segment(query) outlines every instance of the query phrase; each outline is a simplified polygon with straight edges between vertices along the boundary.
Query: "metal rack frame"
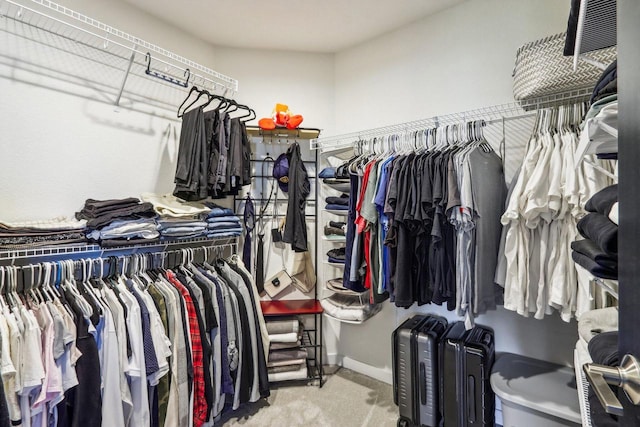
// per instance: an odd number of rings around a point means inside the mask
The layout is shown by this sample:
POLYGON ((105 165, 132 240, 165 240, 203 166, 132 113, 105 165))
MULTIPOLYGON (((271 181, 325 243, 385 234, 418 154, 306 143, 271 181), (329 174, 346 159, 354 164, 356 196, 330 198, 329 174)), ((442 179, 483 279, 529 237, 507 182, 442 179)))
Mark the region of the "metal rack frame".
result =
MULTIPOLYGON (((120 106, 123 98, 128 96, 133 101, 147 102, 152 105, 175 109, 174 100, 178 96, 172 93, 171 101, 154 97, 157 85, 173 88, 183 95, 186 86, 195 85, 208 90, 230 95, 238 91, 238 81, 232 78, 163 48, 48 0, 0 0, 0 31, 13 35, 21 40, 41 44, 60 55, 69 54, 85 59, 89 73, 83 68, 84 76, 77 70, 51 68, 51 63, 35 64, 25 60, 28 69, 50 74, 57 73, 77 79, 89 86, 104 89, 112 99, 113 105, 120 106), (154 82, 154 88, 144 87, 142 96, 139 88, 126 83, 131 75, 154 82), (117 80, 113 80, 116 76, 109 76, 112 81, 108 83, 98 75, 92 75, 91 71, 99 74, 99 67, 120 72, 122 76, 117 80), (162 67, 162 71, 155 71, 157 67, 162 67)), ((135 86, 147 86, 138 82, 135 86)))

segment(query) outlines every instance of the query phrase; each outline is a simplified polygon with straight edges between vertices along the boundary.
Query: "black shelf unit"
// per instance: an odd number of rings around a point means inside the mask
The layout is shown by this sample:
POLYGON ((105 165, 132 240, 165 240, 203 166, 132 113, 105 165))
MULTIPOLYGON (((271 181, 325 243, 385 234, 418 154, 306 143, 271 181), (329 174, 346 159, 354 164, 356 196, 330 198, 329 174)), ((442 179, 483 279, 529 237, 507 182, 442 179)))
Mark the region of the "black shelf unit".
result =
MULTIPOLYGON (((282 300, 262 300, 261 304, 265 319, 300 317, 302 322, 304 317, 313 317, 313 325, 303 331, 300 349, 307 349, 307 365, 308 375, 306 379, 277 381, 277 385, 283 385, 290 382, 311 381, 318 380, 318 387, 322 387, 324 383, 323 354, 323 310, 318 298, 318 284, 316 283, 312 297, 304 299, 282 300)), ((298 141, 301 145, 311 139, 319 137, 320 129, 311 128, 263 130, 257 127, 247 126, 247 134, 253 142, 259 141, 270 146, 267 154, 274 159, 286 151, 291 142, 298 141)), ((274 161, 270 158, 252 158, 252 186, 257 186, 259 194, 252 198, 257 214, 262 204, 268 200, 272 177, 271 173, 274 161)), ((317 177, 310 173, 311 194, 307 201, 305 215, 307 219, 317 222, 319 208, 318 203, 318 194, 317 177)), ((234 208, 237 215, 242 217, 246 198, 246 193, 234 197, 234 208)), ((278 211, 277 218, 286 217, 286 197, 278 196, 278 211)), ((318 154, 315 150, 313 160, 302 160, 306 167, 311 166, 317 169, 318 154)), ((320 264, 317 251, 313 260, 316 273, 320 264)), ((264 217, 273 217, 272 212, 267 212, 264 217)), ((258 239, 254 233, 254 243, 258 239)))

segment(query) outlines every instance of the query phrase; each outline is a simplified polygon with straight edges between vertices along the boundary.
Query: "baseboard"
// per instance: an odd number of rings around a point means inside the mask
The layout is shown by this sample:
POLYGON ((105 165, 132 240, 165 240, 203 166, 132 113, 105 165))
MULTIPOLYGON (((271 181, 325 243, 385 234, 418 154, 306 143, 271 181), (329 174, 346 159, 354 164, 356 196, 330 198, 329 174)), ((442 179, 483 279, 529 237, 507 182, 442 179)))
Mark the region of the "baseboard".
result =
POLYGON ((375 367, 336 353, 326 354, 325 364, 327 365, 340 366, 389 384, 393 383, 392 371, 389 369, 375 367))

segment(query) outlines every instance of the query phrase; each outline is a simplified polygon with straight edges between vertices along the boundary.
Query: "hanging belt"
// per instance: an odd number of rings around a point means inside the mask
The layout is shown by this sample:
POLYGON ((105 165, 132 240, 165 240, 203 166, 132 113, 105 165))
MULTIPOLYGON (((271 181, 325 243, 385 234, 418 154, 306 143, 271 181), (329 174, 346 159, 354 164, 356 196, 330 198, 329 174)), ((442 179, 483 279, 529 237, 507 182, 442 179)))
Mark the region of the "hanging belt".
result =
POLYGON ((251 259, 252 237, 252 233, 255 226, 255 208, 252 200, 248 194, 247 196, 244 209, 244 215, 243 215, 245 230, 246 230, 245 234, 243 250, 243 262, 248 271, 251 272, 251 259))

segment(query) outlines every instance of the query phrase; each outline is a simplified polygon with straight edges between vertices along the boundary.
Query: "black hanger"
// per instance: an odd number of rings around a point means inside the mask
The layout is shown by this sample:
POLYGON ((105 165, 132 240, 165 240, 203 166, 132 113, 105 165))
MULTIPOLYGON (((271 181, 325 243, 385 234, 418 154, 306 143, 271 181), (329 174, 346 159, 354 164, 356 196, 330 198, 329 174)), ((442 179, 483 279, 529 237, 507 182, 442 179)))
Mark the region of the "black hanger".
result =
POLYGON ((244 116, 239 117, 240 119, 247 118, 244 120, 240 120, 243 122, 247 122, 255 119, 257 116, 254 109, 250 108, 249 109, 249 114, 244 116))
MULTIPOLYGON (((254 110, 247 106, 248 105, 238 104, 238 107, 243 110, 247 111, 249 113, 236 117, 237 119, 241 119, 249 117, 256 113, 254 111, 254 110)), ((249 118, 251 119, 244 120, 247 121, 251 120, 254 118, 249 118)))
POLYGON ((193 86, 192 86, 188 94, 178 108, 177 113, 179 118, 180 117, 181 117, 180 111, 181 109, 194 92, 196 92, 200 93, 200 91, 195 85, 193 86))
POLYGON ((206 90, 200 90, 198 89, 194 86, 187 97, 178 109, 178 115, 176 115, 180 118, 183 117, 184 113, 191 107, 196 103, 198 102, 202 95, 205 95, 210 96, 210 93, 206 90), (186 102, 193 91, 194 87, 199 94, 193 102, 183 109, 182 113, 180 113, 180 109, 185 102, 186 102))
POLYGON ((208 100, 201 108, 205 109, 204 108, 210 105, 213 100, 219 100, 220 102, 214 109, 214 110, 224 108, 226 107, 229 100, 228 99, 224 97, 219 95, 213 94, 207 92, 207 94, 209 98, 208 100))

